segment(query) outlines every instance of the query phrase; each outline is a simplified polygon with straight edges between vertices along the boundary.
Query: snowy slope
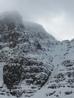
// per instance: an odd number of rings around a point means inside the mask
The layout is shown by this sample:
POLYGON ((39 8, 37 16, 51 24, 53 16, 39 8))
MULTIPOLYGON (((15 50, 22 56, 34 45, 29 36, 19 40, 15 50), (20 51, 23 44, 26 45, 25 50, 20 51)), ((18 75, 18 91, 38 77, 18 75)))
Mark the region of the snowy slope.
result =
POLYGON ((44 85, 42 89, 35 94, 32 98, 38 98, 40 95, 40 98, 58 98, 56 97, 61 98, 73 98, 74 96, 74 56, 73 52, 74 48, 74 44, 73 41, 74 43, 73 39, 71 42, 67 41, 62 42, 58 45, 57 46, 55 49, 55 51, 51 54, 54 55, 53 65, 54 63, 54 66, 55 64, 54 69, 50 77, 49 78, 48 82, 44 85))
POLYGON ((35 23, 27 22, 23 22, 20 15, 17 13, 18 14, 12 13, 7 13, 2 15, 1 14, 0 23, 0 94, 1 98, 14 98, 18 97, 23 98, 29 98, 27 97, 34 98, 39 98, 37 97, 46 98, 73 98, 74 94, 74 40, 70 41, 67 40, 62 42, 58 41, 44 30, 44 28, 40 25, 35 23))

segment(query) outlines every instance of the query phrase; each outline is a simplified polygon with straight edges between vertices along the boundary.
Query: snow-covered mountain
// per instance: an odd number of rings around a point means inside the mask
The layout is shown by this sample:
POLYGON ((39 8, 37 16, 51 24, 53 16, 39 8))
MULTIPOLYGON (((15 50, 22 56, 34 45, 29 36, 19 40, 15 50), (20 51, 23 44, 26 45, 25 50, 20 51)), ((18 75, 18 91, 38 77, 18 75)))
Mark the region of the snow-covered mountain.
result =
POLYGON ((23 21, 21 17, 17 12, 17 14, 13 13, 7 13, 2 15, 1 14, 0 23, 0 94, 1 98, 14 98, 18 97, 25 98, 39 98, 37 97, 46 98, 73 98, 74 94, 74 40, 69 41, 67 40, 62 42, 58 41, 44 30, 44 29, 41 25, 34 23, 23 21))

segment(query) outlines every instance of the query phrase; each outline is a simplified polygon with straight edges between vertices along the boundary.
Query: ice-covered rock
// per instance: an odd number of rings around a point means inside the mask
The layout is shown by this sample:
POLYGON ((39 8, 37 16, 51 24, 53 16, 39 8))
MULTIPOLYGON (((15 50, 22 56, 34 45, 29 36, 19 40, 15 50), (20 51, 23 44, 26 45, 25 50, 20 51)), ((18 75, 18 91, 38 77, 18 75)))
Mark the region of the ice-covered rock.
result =
POLYGON ((22 20, 20 15, 17 13, 7 13, 2 15, 1 14, 0 23, 0 71, 0 95, 2 96, 6 95, 7 97, 13 95, 19 97, 24 97, 39 98, 37 97, 46 98, 54 98, 58 97, 63 98, 73 98, 74 92, 74 40, 68 41, 69 40, 63 41, 61 42, 56 40, 56 39, 46 32, 42 26, 38 24, 25 21, 22 20))
POLYGON ((9 89, 9 93, 10 93, 15 96, 20 96, 23 94, 26 96, 31 96, 32 93, 36 91, 34 90, 40 89, 47 81, 49 77, 50 76, 53 69, 53 66, 51 62, 52 62, 53 58, 50 54, 50 53, 48 54, 49 49, 52 50, 52 49, 55 45, 57 42, 56 40, 43 29, 43 27, 38 24, 29 22, 23 22, 21 18, 20 19, 20 15, 13 13, 13 15, 8 13, 4 14, 3 13, 3 17, 1 17, 0 22, 0 55, 0 62, 4 62, 3 69, 3 84, 6 85, 7 89, 9 89), (25 84, 24 85, 24 86, 21 85, 25 84), (30 87, 29 88, 29 89, 26 88, 30 87), (29 94, 31 95, 28 95, 29 94))

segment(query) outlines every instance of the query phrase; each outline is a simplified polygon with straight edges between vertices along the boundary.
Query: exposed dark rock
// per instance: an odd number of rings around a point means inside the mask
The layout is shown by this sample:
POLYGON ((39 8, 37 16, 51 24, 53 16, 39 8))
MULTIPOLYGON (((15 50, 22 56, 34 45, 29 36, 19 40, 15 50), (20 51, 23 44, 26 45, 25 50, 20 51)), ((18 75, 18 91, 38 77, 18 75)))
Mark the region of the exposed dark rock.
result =
POLYGON ((65 94, 68 95, 72 94, 72 91, 66 91, 65 94))
POLYGON ((55 89, 57 88, 56 84, 53 84, 48 87, 48 88, 55 89))
POLYGON ((62 64, 67 67, 70 67, 74 65, 74 62, 70 60, 65 60, 62 64))
MULTIPOLYGON (((4 66, 3 71, 3 76, 4 84, 6 84, 7 88, 11 90, 12 88, 13 90, 15 86, 18 86, 19 82, 24 80, 25 81, 27 85, 32 85, 30 84, 39 85, 37 86, 42 87, 46 82, 50 74, 51 74, 49 70, 45 68, 42 68, 42 66, 46 66, 41 62, 37 62, 39 61, 32 60, 28 58, 20 58, 16 59, 10 59, 8 63, 6 63, 8 64, 4 66)), ((13 92, 10 94, 16 95, 15 92, 13 92)))

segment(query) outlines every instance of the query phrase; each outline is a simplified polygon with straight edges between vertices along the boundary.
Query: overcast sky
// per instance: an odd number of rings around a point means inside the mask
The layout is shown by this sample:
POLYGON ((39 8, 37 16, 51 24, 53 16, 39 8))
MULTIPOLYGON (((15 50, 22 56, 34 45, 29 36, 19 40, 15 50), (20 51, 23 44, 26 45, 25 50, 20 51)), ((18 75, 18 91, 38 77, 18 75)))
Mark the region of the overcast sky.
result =
POLYGON ((44 28, 56 38, 59 40, 69 39, 70 41, 73 37, 74 39, 74 0, 0 0, 0 13, 2 12, 14 10, 15 11, 19 11, 22 15, 24 19, 24 20, 28 20, 36 22, 42 25, 43 25, 44 28))

